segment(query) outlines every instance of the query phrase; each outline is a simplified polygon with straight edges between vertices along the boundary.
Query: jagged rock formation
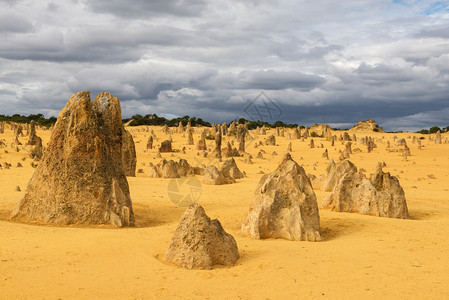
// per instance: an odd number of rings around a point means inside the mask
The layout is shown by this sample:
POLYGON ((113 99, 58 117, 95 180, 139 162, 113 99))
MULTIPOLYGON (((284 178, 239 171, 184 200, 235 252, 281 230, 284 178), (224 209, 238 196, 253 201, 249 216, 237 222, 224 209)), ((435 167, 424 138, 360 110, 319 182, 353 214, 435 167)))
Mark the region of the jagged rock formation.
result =
POLYGON ((237 127, 237 138, 239 145, 239 146, 238 150, 241 152, 245 152, 245 138, 247 131, 245 127, 241 124, 237 127))
POLYGON ((235 240, 232 235, 226 233, 220 223, 217 219, 211 220, 206 214, 203 208, 196 203, 191 205, 183 214, 165 255, 165 260, 179 266, 189 269, 211 269, 215 265, 233 266, 239 258, 238 248, 235 240))
POLYGON ((215 137, 215 151, 214 149, 215 156, 216 158, 220 158, 221 160, 222 156, 221 148, 222 140, 221 129, 217 130, 215 133, 214 139, 215 137))
MULTIPOLYGON (((186 144, 189 145, 194 145, 193 132, 193 131, 189 126, 187 129, 188 137, 188 139, 186 144)), ((181 125, 182 127, 182 122, 181 125)))
POLYGON ((330 134, 332 131, 332 130, 330 126, 326 124, 315 124, 310 127, 310 132, 314 132, 319 136, 325 137, 326 139, 326 135, 329 131, 330 134))
POLYGON ((396 146, 407 146, 407 143, 405 139, 403 138, 400 139, 396 141, 396 146))
POLYGON ((237 148, 233 147, 232 146, 228 140, 227 144, 227 148, 226 146, 223 150, 222 148, 222 155, 225 157, 239 157, 240 155, 240 154, 237 148))
POLYGON ((270 135, 265 141, 265 145, 271 145, 275 146, 276 144, 276 140, 274 135, 270 135))
POLYGON ((244 177, 243 173, 240 171, 234 159, 232 157, 224 162, 221 168, 221 172, 222 172, 225 178, 227 178, 240 179, 244 177))
POLYGON ((382 217, 409 219, 410 217, 408 211, 404 192, 396 177, 382 171, 382 164, 378 163, 375 174, 371 176, 371 180, 367 179, 362 172, 348 173, 343 176, 331 194, 323 200, 323 208, 329 208, 336 211, 353 212, 382 217))
POLYGON ((207 150, 206 139, 205 141, 206 134, 204 130, 201 134, 201 136, 198 142, 197 146, 197 150, 207 150))
POLYGON ((265 175, 260 179, 255 192, 255 196, 248 213, 242 225, 242 233, 249 235, 255 239, 270 238, 282 238, 292 240, 300 240, 317 241, 321 239, 320 232, 320 221, 318 208, 315 194, 312 188, 310 181, 303 168, 296 163, 291 157, 288 152, 281 163, 275 171, 265 175))
POLYGON ((356 124, 352 129, 349 129, 353 132, 367 132, 365 131, 374 132, 372 131, 376 132, 385 133, 385 131, 373 120, 369 120, 365 121, 361 121, 356 124))
POLYGON ((235 179, 227 177, 224 176, 223 172, 220 171, 217 167, 213 165, 208 165, 204 170, 204 176, 203 181, 205 184, 214 185, 219 185, 235 183, 235 179))
POLYGON ((147 141, 146 149, 152 149, 153 147, 153 137, 151 134, 147 141))
POLYGON ((234 159, 230 158, 223 163, 220 169, 213 165, 207 166, 204 170, 204 178, 203 180, 205 184, 218 185, 235 183, 236 179, 240 179, 244 177, 243 173, 239 169, 234 159))
POLYGON ((134 225, 134 217, 128 184, 125 174, 122 158, 122 137, 124 131, 121 118, 121 110, 119 100, 108 93, 101 93, 91 102, 89 92, 80 92, 73 95, 59 115, 47 148, 27 187, 25 192, 12 212, 12 220, 31 221, 63 225, 72 224, 111 224, 118 227, 134 225))
POLYGON ((33 119, 30 124, 29 137, 29 138, 26 145, 37 145, 35 144, 41 143, 42 145, 42 141, 41 138, 36 135, 35 121, 33 119))
POLYGON ((329 159, 328 152, 327 148, 323 153, 322 156, 322 158, 329 159))
POLYGON ((357 172, 356 166, 351 162, 347 160, 343 160, 337 164, 331 159, 326 170, 326 174, 323 174, 315 179, 313 182, 313 187, 316 189, 320 189, 324 191, 332 191, 339 182, 343 176, 349 173, 351 174, 357 172))
POLYGON ((199 167, 193 167, 184 159, 180 159, 178 163, 172 160, 168 160, 163 159, 160 163, 156 165, 150 164, 150 171, 147 177, 156 178, 178 178, 186 176, 201 175, 203 174, 203 168, 199 167))
POLYGON ((173 152, 172 147, 172 142, 170 140, 166 140, 162 142, 160 147, 159 150, 160 153, 165 152, 173 152))
POLYGON ((314 142, 313 138, 312 140, 311 138, 309 145, 310 148, 314 148, 315 147, 314 142))
POLYGON ((123 129, 122 144, 122 158, 126 177, 127 176, 135 177, 136 175, 136 171, 137 159, 135 146, 133 138, 131 134, 125 129, 123 129))

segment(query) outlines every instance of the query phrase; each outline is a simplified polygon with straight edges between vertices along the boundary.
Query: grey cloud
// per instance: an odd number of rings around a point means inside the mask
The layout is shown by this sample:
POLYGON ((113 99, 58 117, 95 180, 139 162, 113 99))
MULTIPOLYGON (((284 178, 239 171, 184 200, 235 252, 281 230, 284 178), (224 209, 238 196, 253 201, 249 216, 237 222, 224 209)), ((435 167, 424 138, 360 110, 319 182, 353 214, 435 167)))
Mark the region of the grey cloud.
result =
POLYGON ((0 33, 20 33, 27 32, 31 31, 34 27, 29 20, 27 20, 25 16, 15 15, 17 14, 2 13, 0 16, 0 33))
POLYGON ((300 72, 290 71, 281 71, 269 70, 265 71, 263 70, 254 72, 250 71, 244 71, 239 74, 239 81, 242 85, 242 88, 251 89, 258 89, 275 90, 293 88, 301 90, 309 90, 317 87, 324 83, 324 79, 315 75, 308 75, 300 72))
POLYGON ((153 0, 149 1, 143 0, 132 0, 128 1, 112 0, 87 0, 88 7, 95 12, 100 13, 110 13, 120 17, 131 18, 147 18, 161 15, 170 15, 191 17, 192 16, 199 16, 206 7, 205 1, 199 0, 153 0))

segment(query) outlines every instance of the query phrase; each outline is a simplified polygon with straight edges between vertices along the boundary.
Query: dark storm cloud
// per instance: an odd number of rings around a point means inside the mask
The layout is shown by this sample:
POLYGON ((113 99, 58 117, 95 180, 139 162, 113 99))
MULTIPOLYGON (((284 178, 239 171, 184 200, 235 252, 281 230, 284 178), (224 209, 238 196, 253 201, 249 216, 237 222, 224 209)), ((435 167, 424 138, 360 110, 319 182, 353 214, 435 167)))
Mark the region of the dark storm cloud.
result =
POLYGON ((309 90, 317 87, 324 83, 324 79, 315 75, 308 75, 300 72, 290 71, 283 71, 267 70, 255 71, 257 72, 249 71, 244 71, 239 74, 239 82, 243 85, 240 87, 245 89, 278 90, 292 88, 303 90, 309 90))
POLYGON ((429 12, 432 1, 394 3, 386 0, 358 0, 301 2, 289 1, 274 2, 268 1, 131 1, 81 0, 77 1, 0 1, 0 113, 29 113, 42 112, 55 115, 65 104, 71 94, 81 90, 91 90, 94 98, 99 91, 109 91, 120 98, 124 116, 151 113, 170 116, 197 116, 207 120, 221 122, 247 116, 244 112, 245 106, 263 91, 283 110, 281 118, 284 122, 301 124, 326 123, 347 125, 363 119, 374 119, 387 129, 419 128, 433 122, 439 126, 447 126, 445 115, 449 110, 449 35, 449 16, 447 11, 429 12))

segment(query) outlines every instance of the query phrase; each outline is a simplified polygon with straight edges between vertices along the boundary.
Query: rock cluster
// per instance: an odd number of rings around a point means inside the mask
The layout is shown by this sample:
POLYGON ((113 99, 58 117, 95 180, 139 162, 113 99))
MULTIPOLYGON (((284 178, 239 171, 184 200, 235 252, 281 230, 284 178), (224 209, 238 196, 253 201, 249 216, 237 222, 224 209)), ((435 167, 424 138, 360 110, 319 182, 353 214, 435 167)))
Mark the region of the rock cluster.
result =
POLYGON ((365 131, 385 133, 385 131, 373 120, 369 120, 365 121, 360 121, 350 130, 356 132, 365 131))
POLYGON ((331 194, 323 200, 322 208, 329 208, 336 211, 353 212, 382 217, 409 219, 409 215, 404 192, 396 177, 382 171, 382 164, 378 163, 375 173, 368 180, 362 172, 353 171, 345 173, 333 190, 331 194))
POLYGON ((243 173, 239 169, 233 158, 230 158, 224 162, 221 168, 219 170, 216 166, 212 165, 207 166, 204 170, 204 175, 203 182, 206 184, 215 185, 219 185, 235 183, 236 179, 240 179, 244 177, 243 173))
POLYGON ((203 175, 203 168, 199 167, 194 167, 190 166, 186 159, 180 159, 178 163, 172 160, 167 160, 163 159, 160 163, 156 165, 150 164, 151 169, 147 177, 156 178, 179 178, 184 176, 203 175))

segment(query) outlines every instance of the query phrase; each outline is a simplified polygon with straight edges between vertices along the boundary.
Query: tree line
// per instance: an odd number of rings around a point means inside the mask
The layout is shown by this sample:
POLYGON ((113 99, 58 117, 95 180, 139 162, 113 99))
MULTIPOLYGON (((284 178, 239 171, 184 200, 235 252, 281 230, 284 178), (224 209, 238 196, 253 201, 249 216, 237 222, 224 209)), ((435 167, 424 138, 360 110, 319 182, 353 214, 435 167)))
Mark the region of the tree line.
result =
MULTIPOLYGON (((137 114, 129 118, 124 118, 123 123, 129 123, 129 126, 139 126, 143 125, 154 126, 162 126, 166 125, 170 127, 174 127, 178 126, 180 121, 185 127, 189 121, 192 126, 212 127, 211 123, 203 120, 203 119, 194 117, 186 116, 169 119, 161 117, 156 114, 148 114, 144 116, 137 114)), ((37 125, 48 127, 56 123, 57 118, 52 116, 52 117, 47 118, 42 114, 31 114, 27 116, 18 114, 15 114, 11 116, 0 114, 0 122, 30 123, 33 119, 37 125)), ((297 124, 288 124, 279 120, 271 124, 267 122, 258 120, 256 121, 248 120, 244 118, 239 118, 227 123, 228 125, 232 122, 235 122, 239 124, 246 124, 250 130, 260 127, 274 128, 276 127, 293 128, 300 126, 297 124)), ((422 134, 430 134, 438 132, 449 132, 449 126, 441 128, 437 126, 433 126, 428 129, 422 129, 416 132, 422 134)), ((331 128, 334 130, 344 130, 346 129, 331 128)), ((301 124, 300 128, 305 128, 301 124)))

